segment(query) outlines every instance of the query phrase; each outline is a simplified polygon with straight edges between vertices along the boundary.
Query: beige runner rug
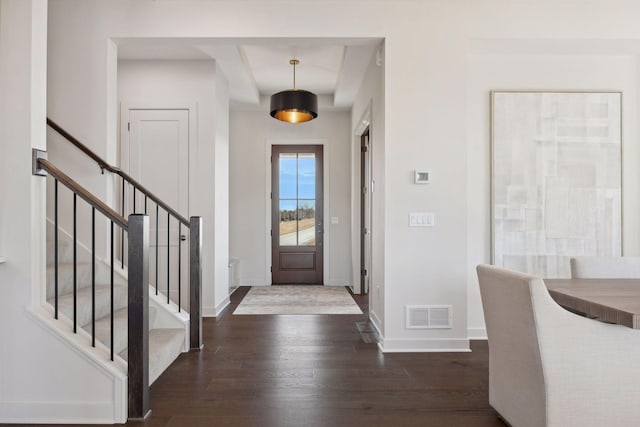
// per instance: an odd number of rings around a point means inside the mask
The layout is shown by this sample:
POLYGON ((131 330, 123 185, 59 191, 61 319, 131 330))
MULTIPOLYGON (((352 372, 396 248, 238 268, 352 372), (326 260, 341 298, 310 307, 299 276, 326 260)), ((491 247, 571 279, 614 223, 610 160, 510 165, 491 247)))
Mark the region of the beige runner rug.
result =
POLYGON ((344 286, 279 285, 265 286, 252 287, 236 309, 233 314, 240 315, 281 314, 298 315, 329 314, 362 314, 361 310, 344 286))

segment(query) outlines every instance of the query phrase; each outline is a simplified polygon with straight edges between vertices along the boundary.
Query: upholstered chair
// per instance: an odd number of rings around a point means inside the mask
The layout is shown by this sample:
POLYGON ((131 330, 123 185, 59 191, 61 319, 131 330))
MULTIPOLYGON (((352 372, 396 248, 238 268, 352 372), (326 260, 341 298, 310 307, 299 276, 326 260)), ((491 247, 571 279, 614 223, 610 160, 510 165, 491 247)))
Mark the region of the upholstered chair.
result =
POLYGON ((572 278, 581 278, 585 279, 594 278, 603 278, 640 279, 640 257, 576 257, 570 259, 571 274, 572 278))
POLYGON ((640 426, 640 331, 623 326, 603 323, 568 312, 553 301, 540 278, 481 264, 477 269, 487 331, 490 356, 489 371, 489 398, 491 406, 513 427, 567 427, 640 426))

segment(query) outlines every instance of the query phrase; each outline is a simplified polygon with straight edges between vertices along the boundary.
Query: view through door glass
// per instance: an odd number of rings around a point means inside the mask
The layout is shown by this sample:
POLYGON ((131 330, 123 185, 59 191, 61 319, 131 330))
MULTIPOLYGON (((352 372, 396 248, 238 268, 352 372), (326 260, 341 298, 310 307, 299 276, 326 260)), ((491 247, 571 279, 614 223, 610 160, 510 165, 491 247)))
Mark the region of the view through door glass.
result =
POLYGON ((322 179, 322 146, 274 146, 272 159, 273 171, 272 191, 273 209, 273 240, 272 244, 273 252, 272 283, 322 283, 322 179))

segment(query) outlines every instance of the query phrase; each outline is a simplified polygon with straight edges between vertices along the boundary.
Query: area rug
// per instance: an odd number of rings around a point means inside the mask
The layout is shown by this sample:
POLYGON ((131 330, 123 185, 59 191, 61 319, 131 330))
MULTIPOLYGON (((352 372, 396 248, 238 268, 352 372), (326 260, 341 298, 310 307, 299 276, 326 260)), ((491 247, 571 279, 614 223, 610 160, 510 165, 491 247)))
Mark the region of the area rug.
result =
POLYGON ((233 315, 255 315, 276 314, 299 315, 330 314, 362 314, 362 312, 345 287, 339 286, 280 285, 268 286, 252 287, 236 309, 233 315))

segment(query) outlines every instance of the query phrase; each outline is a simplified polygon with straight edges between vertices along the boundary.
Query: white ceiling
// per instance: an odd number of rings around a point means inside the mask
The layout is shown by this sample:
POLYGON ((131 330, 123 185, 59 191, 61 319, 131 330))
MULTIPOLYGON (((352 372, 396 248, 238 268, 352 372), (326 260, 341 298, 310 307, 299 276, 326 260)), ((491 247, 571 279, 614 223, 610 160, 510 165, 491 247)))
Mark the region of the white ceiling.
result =
POLYGON ((345 109, 351 106, 364 76, 366 69, 381 43, 380 39, 361 39, 225 39, 134 39, 118 40, 118 58, 125 60, 215 60, 229 82, 232 107, 241 108, 259 107, 264 100, 274 93, 293 88, 292 66, 288 63, 290 59, 297 59, 301 62, 296 68, 296 88, 309 90, 319 95, 321 108, 345 109))

